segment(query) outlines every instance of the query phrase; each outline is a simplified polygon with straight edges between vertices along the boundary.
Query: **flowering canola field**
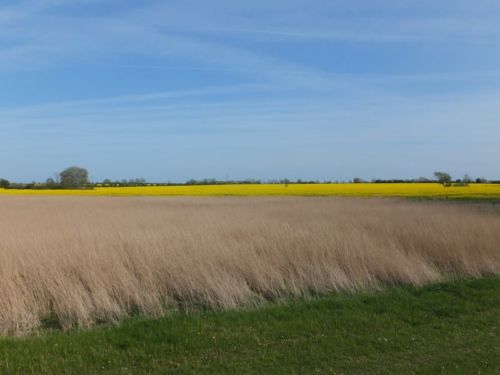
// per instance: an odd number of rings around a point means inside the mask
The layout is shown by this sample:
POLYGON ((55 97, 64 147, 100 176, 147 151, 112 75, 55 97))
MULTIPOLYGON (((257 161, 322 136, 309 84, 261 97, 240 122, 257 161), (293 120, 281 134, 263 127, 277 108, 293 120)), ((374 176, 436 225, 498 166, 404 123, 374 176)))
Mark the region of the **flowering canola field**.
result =
POLYGON ((235 185, 167 186, 121 187, 98 187, 92 190, 18 190, 14 189, 8 190, 0 189, 0 196, 5 195, 66 195, 89 196, 343 196, 376 197, 402 197, 457 198, 500 199, 500 184, 472 184, 468 186, 459 186, 445 187, 436 183, 387 184, 369 183, 347 183, 345 184, 291 184, 287 185, 281 184, 261 184, 235 185))

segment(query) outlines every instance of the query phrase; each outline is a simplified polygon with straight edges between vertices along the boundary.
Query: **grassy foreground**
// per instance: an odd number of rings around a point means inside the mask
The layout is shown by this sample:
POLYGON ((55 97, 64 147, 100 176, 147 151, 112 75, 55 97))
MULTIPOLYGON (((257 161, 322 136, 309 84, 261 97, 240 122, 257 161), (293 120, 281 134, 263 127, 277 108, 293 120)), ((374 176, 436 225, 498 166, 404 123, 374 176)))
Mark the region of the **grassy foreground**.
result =
POLYGON ((256 311, 210 312, 191 315, 177 314, 157 320, 130 320, 118 326, 66 333, 54 332, 27 338, 5 338, 0 340, 0 373, 113 373, 120 374, 150 372, 155 373, 338 373, 430 373, 500 373, 500 277, 439 284, 420 289, 408 288, 394 288, 378 294, 341 295, 318 298, 310 301, 297 301, 284 305, 273 305, 256 311))
POLYGON ((326 196, 397 197, 431 198, 470 199, 500 199, 500 184, 471 184, 467 186, 458 186, 446 187, 436 183, 340 183, 338 184, 258 184, 214 185, 162 186, 130 187, 100 187, 90 190, 32 190, 0 189, 0 195, 72 195, 95 196, 326 196))

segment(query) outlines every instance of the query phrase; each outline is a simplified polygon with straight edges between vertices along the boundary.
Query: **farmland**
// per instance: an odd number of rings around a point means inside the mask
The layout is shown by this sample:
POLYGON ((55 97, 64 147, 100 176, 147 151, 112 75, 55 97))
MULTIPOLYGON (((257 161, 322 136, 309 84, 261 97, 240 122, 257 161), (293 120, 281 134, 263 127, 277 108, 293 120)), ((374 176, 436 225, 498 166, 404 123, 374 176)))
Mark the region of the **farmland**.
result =
POLYGON ((50 189, 44 190, 28 189, 24 190, 8 189, 10 190, 0 189, 0 195, 67 195, 90 196, 335 196, 368 197, 400 197, 423 198, 474 199, 500 199, 500 184, 471 184, 467 186, 454 186, 446 187, 440 184, 434 183, 344 183, 331 184, 254 184, 198 185, 160 186, 132 187, 99 187, 89 190, 82 189, 78 190, 50 189))

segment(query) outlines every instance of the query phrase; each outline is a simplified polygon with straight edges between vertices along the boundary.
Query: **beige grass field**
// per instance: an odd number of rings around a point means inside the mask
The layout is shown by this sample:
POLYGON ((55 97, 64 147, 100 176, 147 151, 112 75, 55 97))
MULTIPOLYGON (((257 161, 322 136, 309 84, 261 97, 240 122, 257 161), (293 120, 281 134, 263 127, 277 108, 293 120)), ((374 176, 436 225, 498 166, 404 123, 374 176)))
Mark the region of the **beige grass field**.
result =
POLYGON ((278 300, 284 297, 343 291, 373 290, 399 283, 419 285, 455 277, 500 274, 500 211, 498 206, 484 204, 459 204, 381 199, 306 197, 255 198, 73 197, 0 196, 0 334, 23 334, 32 332, 49 320, 67 328, 77 326, 87 327, 102 321, 114 321, 138 313, 150 316, 158 316, 172 310, 202 307, 220 309, 254 306, 266 300, 278 300))

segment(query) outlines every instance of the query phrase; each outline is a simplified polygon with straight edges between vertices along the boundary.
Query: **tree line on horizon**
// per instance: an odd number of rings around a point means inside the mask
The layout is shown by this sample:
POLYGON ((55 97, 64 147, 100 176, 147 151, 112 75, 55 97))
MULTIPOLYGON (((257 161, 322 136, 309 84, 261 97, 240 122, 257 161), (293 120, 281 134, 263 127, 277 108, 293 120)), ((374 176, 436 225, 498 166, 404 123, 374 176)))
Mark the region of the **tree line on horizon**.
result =
POLYGON ((89 176, 88 170, 82 167, 72 166, 49 178, 44 182, 21 183, 11 182, 5 178, 0 178, 0 188, 9 189, 92 189, 95 187, 118 187, 141 186, 168 186, 191 185, 213 185, 236 184, 282 184, 286 185, 293 184, 310 184, 327 183, 331 184, 340 183, 415 183, 439 183, 446 187, 453 186, 466 186, 472 183, 500 183, 500 181, 489 181, 484 178, 478 178, 472 179, 467 173, 461 179, 453 179, 449 173, 441 171, 434 172, 433 179, 422 177, 414 179, 373 179, 370 181, 357 177, 347 181, 332 181, 304 180, 277 179, 264 181, 257 179, 231 180, 220 180, 209 178, 199 180, 191 179, 183 183, 158 183, 148 182, 143 178, 126 179, 118 180, 105 179, 100 182, 91 182, 89 176))

